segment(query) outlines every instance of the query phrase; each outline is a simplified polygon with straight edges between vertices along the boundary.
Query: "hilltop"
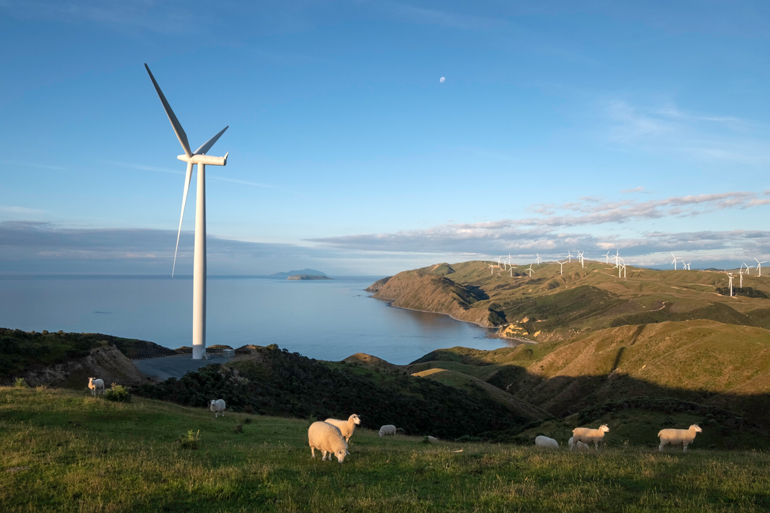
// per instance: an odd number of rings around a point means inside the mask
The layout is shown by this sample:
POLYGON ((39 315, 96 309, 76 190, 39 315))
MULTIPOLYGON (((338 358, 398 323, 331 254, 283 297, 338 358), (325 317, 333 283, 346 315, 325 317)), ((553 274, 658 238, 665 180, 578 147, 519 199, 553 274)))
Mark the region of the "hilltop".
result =
POLYGON ((266 276, 268 278, 282 279, 286 279, 292 276, 304 275, 307 276, 327 276, 326 274, 320 271, 315 270, 307 268, 300 270, 293 270, 286 272, 282 272, 276 273, 266 276))

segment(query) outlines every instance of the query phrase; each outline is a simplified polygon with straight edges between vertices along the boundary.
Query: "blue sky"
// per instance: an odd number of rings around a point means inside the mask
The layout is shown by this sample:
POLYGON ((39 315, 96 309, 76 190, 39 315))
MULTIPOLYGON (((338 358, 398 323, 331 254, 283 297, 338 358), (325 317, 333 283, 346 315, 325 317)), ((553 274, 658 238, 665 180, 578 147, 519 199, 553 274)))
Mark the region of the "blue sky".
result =
MULTIPOLYGON (((170 274, 183 188, 184 164, 175 158, 182 152, 142 63, 148 63, 195 148, 226 125, 231 126, 210 154, 231 153, 226 167, 206 169, 210 274, 264 274, 309 266, 333 274, 383 275, 442 261, 485 259, 508 253, 524 264, 538 254, 552 260, 579 249, 592 259, 617 248, 634 265, 666 265, 673 251, 698 267, 729 266, 770 258, 770 31, 770 4, 762 1, 376 2, 274 2, 32 1, 0 0, 0 141, 0 273, 170 274)), ((183 275, 191 272, 195 188, 191 188, 177 268, 183 275)))

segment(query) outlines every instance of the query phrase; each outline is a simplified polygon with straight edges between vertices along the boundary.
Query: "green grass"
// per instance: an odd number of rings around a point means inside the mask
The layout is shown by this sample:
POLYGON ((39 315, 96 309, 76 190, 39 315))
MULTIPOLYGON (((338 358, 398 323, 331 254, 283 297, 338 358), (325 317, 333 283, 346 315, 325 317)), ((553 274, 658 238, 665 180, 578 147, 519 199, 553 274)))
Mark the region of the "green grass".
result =
POLYGON ((566 511, 766 511, 770 506, 770 453, 716 451, 666 452, 634 447, 618 447, 587 454, 540 451, 533 447, 484 444, 421 443, 422 437, 379 438, 374 431, 360 430, 354 435, 349 458, 342 464, 311 459, 306 439, 307 421, 229 413, 216 420, 209 411, 138 398, 131 403, 113 403, 72 391, 38 389, 0 388, 0 504, 4 512, 31 511, 250 511, 566 511), (184 449, 177 441, 191 430, 200 434, 198 450, 184 449), (238 424, 243 424, 243 434, 234 433, 238 424))

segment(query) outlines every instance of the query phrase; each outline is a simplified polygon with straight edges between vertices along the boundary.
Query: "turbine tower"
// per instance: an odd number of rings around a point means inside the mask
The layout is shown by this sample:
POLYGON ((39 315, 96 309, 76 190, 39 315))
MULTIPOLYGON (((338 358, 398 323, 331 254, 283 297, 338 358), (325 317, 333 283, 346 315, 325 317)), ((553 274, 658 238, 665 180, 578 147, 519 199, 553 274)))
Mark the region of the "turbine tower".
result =
POLYGON ((560 268, 560 274, 563 275, 563 265, 568 262, 565 262, 557 261, 558 264, 559 262, 560 268))
POLYGON ((729 278, 729 294, 731 298, 733 295, 733 274, 731 273, 727 273, 729 278))
POLYGON ((194 255, 193 296, 193 312, 192 359, 206 359, 206 215, 205 192, 205 165, 226 166, 229 151, 223 158, 205 155, 228 128, 226 127, 198 148, 195 152, 191 152, 187 136, 146 63, 146 68, 174 131, 184 151, 184 155, 176 157, 187 163, 182 206, 172 274, 174 275, 179 240, 187 197, 193 169, 193 165, 197 164, 198 168, 196 194, 196 209, 194 255))
POLYGON ((606 256, 606 262, 604 263, 608 264, 609 262, 609 254, 610 252, 608 251, 605 256, 606 256))
POLYGON ((571 252, 572 251, 568 250, 568 256, 567 254, 568 262, 569 263, 571 263, 571 259, 572 257, 571 252))
POLYGON ((673 259, 673 263, 675 271, 677 268, 677 263, 678 257, 677 257, 672 253, 671 252, 673 259))

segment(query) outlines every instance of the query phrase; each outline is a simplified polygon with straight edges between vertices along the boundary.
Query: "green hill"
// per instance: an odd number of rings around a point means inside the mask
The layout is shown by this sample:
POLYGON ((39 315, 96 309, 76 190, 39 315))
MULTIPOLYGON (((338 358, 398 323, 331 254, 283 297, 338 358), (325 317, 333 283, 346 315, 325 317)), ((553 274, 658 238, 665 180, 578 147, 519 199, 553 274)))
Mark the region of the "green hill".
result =
POLYGON ((135 397, 132 403, 113 403, 71 390, 0 388, 0 434, 4 444, 0 456, 0 503, 4 512, 53 511, 106 511, 118 513, 143 511, 226 512, 366 511, 433 512, 458 511, 549 511, 572 512, 605 511, 767 511, 770 507, 770 456, 767 452, 710 450, 697 440, 689 453, 620 446, 586 454, 567 451, 543 451, 534 447, 471 442, 426 444, 421 437, 378 437, 375 431, 360 428, 353 436, 350 454, 342 464, 311 459, 307 441, 307 421, 229 412, 217 419, 207 410, 135 397))

